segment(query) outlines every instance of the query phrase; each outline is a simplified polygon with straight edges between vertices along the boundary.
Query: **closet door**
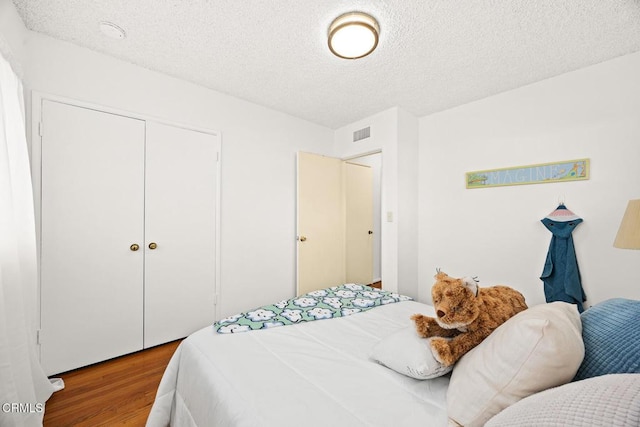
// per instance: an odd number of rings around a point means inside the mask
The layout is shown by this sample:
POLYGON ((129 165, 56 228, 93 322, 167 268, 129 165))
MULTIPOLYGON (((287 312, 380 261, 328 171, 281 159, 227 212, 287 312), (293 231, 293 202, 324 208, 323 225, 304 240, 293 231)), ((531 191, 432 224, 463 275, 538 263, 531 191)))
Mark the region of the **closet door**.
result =
POLYGON ((372 284, 373 280, 373 231, 374 227, 373 216, 373 172, 370 166, 344 162, 345 196, 345 239, 346 281, 352 283, 372 284))
POLYGON ((141 349, 143 342, 142 318, 143 290, 143 249, 135 251, 135 245, 143 246, 144 152, 145 125, 144 121, 51 101, 43 101, 42 112, 41 289, 41 360, 47 374, 58 373, 141 349))
POLYGON ((219 136, 147 121, 146 143, 145 241, 145 277, 144 344, 146 348, 183 337, 215 321, 214 303, 216 268, 216 216, 218 155, 220 147, 219 136))

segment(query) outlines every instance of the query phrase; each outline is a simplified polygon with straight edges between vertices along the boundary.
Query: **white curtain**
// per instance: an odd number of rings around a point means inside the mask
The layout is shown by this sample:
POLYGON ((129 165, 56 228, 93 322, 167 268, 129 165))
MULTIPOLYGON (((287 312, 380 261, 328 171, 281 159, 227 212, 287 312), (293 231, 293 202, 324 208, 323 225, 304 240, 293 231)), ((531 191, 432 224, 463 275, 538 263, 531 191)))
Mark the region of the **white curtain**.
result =
POLYGON ((52 384, 45 375, 39 363, 36 353, 35 329, 37 310, 37 267, 34 210, 29 162, 25 133, 24 109, 22 84, 4 57, 0 55, 0 426, 42 426, 44 403, 61 384, 52 384))

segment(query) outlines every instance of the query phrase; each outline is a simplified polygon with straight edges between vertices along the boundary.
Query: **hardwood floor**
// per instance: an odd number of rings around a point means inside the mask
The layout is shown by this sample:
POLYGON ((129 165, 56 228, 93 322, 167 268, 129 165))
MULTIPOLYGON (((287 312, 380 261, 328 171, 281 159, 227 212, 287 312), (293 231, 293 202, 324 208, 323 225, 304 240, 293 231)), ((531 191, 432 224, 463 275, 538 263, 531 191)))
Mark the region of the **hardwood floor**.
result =
POLYGON ((91 426, 144 426, 155 397, 158 386, 163 373, 180 340, 90 366, 54 376, 63 378, 66 388, 57 392, 46 402, 44 421, 44 427, 91 426))

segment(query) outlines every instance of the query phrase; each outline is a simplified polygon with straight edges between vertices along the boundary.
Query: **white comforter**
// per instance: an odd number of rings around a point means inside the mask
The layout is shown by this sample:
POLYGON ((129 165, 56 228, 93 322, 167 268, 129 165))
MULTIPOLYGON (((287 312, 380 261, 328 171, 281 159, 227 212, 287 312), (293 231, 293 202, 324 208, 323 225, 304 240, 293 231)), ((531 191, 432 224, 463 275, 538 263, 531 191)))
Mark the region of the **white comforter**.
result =
POLYGON ((183 341, 170 361, 160 385, 146 426, 261 426, 395 426, 443 426, 447 425, 446 400, 447 376, 430 380, 416 380, 397 373, 372 361, 369 354, 374 344, 384 337, 411 324, 409 316, 417 312, 433 315, 432 307, 411 300, 378 307, 369 311, 345 317, 235 334, 218 334, 210 327, 198 331, 183 341))

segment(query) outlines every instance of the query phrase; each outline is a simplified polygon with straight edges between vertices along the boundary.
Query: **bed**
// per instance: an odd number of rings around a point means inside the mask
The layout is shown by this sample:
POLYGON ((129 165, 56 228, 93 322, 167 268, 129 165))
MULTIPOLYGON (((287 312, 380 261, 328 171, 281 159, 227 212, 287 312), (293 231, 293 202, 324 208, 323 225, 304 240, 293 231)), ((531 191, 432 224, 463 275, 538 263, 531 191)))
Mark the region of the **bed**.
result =
MULTIPOLYGON (((565 303, 544 304, 524 311, 508 321, 458 362, 452 373, 425 380, 417 379, 399 369, 390 369, 373 356, 374 350, 390 338, 413 328, 409 316, 417 312, 434 315, 433 307, 403 297, 319 321, 295 321, 291 324, 279 325, 269 321, 249 327, 231 316, 226 323, 237 323, 243 329, 219 333, 226 320, 192 334, 180 344, 166 369, 147 423, 149 427, 170 426, 411 426, 482 425, 506 408, 526 404, 529 396, 570 382, 582 362, 584 353, 580 315, 573 305, 565 303)), ((624 381, 632 391, 640 388, 640 376, 636 374, 624 381)), ((640 392, 630 398, 633 405, 640 405, 640 392)), ((507 426, 520 415, 515 411, 515 418, 507 419, 507 426)), ((363 286, 362 292, 379 292, 363 286)), ((593 391, 602 389, 598 384, 592 384, 593 391)), ((397 354, 403 356, 403 348, 397 348, 397 354)), ((606 378, 616 384, 623 380, 606 378)), ((539 409, 533 409, 533 415, 541 414, 539 409)), ((579 394, 572 390, 568 398, 579 394)))

